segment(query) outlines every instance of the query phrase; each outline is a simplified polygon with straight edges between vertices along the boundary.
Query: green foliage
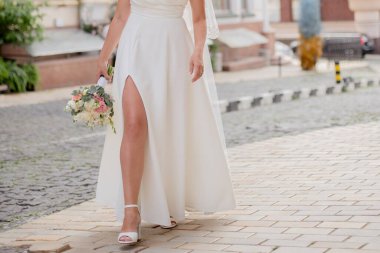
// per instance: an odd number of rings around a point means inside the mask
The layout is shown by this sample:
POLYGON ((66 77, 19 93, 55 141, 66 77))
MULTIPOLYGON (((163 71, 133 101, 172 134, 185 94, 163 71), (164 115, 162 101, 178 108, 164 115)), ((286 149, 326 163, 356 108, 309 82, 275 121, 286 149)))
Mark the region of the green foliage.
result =
POLYGON ((27 80, 26 89, 27 91, 31 91, 35 90, 39 80, 39 76, 38 71, 35 65, 28 63, 30 64, 26 64, 22 65, 22 67, 25 72, 27 76, 27 80))
POLYGON ((107 73, 109 76, 113 76, 114 72, 114 67, 110 65, 107 65, 107 73))
POLYGON ((92 35, 98 34, 98 26, 95 24, 89 24, 83 23, 82 26, 83 31, 88 32, 86 33, 94 34, 92 35))
POLYGON ((1 57, 0 59, 0 84, 4 84, 6 79, 8 79, 9 75, 7 68, 7 64, 5 62, 1 57))
POLYGON ((39 11, 40 5, 36 5, 32 0, 0 0, 0 44, 10 43, 18 45, 26 45, 31 43, 35 41, 42 40, 43 36, 43 28, 41 24, 42 15, 39 11))
POLYGON ((39 77, 37 69, 33 64, 28 64, 20 65, 13 61, 7 61, 0 58, 0 84, 6 84, 10 92, 22 92, 34 90, 39 80, 39 77))
POLYGON ((5 84, 7 84, 10 91, 13 92, 25 92, 26 90, 27 80, 27 76, 24 70, 18 65, 15 62, 11 61, 6 61, 7 69, 9 77, 5 80, 5 84))
POLYGON ((209 44, 209 49, 211 60, 211 62, 213 70, 217 69, 216 68, 215 66, 216 64, 216 55, 219 51, 219 46, 214 40, 213 42, 210 46, 209 44))

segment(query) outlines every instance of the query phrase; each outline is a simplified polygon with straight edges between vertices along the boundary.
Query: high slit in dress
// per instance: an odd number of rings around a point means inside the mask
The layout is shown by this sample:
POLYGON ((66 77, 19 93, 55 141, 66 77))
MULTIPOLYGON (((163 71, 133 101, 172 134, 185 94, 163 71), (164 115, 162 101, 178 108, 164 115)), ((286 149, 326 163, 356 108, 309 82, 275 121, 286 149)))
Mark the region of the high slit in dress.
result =
POLYGON ((144 168, 138 202, 142 220, 149 223, 171 226, 170 215, 178 221, 185 220, 185 211, 193 211, 214 212, 234 209, 236 205, 231 181, 226 152, 223 147, 224 139, 218 134, 217 125, 212 109, 210 97, 203 77, 192 84, 189 69, 189 61, 194 48, 192 37, 183 18, 183 13, 188 0, 131 0, 131 12, 118 44, 112 88, 112 93, 115 101, 114 108, 115 112, 114 119, 116 135, 109 126, 107 130, 101 161, 96 192, 96 202, 115 208, 117 220, 122 222, 124 214, 123 188, 120 163, 120 146, 123 134, 122 93, 128 76, 132 78, 144 104, 148 127, 148 135, 145 147, 144 168))

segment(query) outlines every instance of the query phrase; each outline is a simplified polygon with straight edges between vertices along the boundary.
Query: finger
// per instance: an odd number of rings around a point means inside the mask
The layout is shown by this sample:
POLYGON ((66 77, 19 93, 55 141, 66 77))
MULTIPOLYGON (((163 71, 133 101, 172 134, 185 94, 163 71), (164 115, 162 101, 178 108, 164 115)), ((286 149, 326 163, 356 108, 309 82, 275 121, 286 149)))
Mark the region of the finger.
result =
POLYGON ((99 69, 96 74, 96 78, 99 79, 102 74, 102 73, 99 69))
POLYGON ((109 73, 104 73, 104 76, 108 81, 112 78, 107 74, 109 73))
POLYGON ((195 68, 195 72, 192 80, 194 82, 198 80, 200 78, 201 74, 201 69, 199 66, 195 68))
POLYGON ((192 59, 189 64, 189 73, 192 74, 193 74, 194 69, 194 65, 192 59))

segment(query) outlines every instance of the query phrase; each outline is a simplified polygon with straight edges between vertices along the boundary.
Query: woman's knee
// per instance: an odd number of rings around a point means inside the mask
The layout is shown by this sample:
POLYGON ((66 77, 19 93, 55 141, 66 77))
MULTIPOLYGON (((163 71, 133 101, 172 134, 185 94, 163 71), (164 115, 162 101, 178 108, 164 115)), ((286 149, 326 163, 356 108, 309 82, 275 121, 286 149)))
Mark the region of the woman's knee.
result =
POLYGON ((124 130, 124 136, 126 136, 128 138, 138 138, 144 136, 146 133, 147 127, 146 120, 141 116, 133 116, 135 117, 130 117, 125 119, 124 130))

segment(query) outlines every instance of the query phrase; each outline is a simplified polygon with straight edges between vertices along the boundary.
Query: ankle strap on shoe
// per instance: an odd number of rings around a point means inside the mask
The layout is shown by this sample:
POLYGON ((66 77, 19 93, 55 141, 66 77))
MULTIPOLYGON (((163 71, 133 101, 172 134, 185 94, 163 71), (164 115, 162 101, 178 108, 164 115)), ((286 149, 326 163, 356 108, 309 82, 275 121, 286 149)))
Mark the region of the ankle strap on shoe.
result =
POLYGON ((129 205, 125 205, 124 208, 134 207, 138 207, 136 208, 140 207, 136 204, 127 204, 129 205))

